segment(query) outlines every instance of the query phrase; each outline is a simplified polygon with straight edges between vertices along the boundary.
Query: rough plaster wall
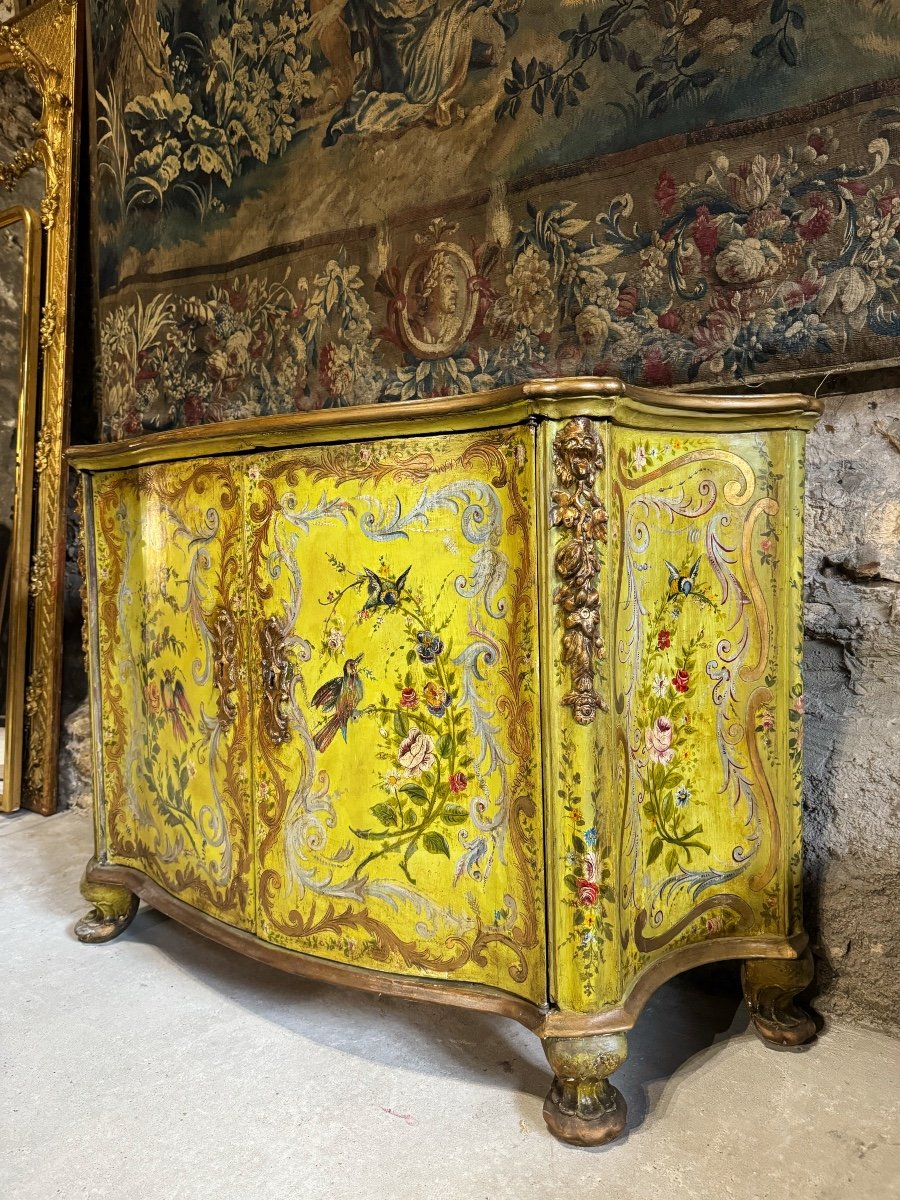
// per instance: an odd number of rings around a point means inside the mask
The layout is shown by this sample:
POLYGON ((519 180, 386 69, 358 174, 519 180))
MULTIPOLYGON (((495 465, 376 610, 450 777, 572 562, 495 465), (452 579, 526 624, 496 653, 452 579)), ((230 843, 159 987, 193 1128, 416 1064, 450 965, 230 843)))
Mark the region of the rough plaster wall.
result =
POLYGON ((824 1014, 893 1030, 900 1029, 900 679, 900 388, 828 398, 822 420, 809 437, 807 455, 805 731, 806 917, 818 963, 816 1005, 824 1014))

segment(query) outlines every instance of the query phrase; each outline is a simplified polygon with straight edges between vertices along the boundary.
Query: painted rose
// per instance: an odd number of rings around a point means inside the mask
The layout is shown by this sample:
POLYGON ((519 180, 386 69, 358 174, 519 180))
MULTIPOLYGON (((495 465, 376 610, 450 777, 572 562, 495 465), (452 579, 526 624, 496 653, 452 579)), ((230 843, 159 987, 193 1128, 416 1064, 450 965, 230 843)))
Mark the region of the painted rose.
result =
POLYGON ((644 447, 639 446, 635 449, 634 456, 634 466, 636 470, 642 470, 646 467, 647 461, 647 456, 644 447))
POLYGON ((757 282, 775 275, 782 263, 781 251, 770 241, 753 237, 733 239, 725 249, 716 255, 715 265, 718 275, 726 282, 739 286, 757 282))
POLYGON ((345 641, 345 636, 338 626, 333 626, 328 630, 327 639, 327 643, 328 649, 334 652, 338 652, 343 648, 345 641))
POLYGON ((669 629, 663 629, 659 631, 657 638, 657 648, 661 651, 668 649, 671 643, 671 637, 669 629))
POLYGON ((673 730, 672 722, 666 716, 660 716, 645 732, 645 745, 651 760, 664 765, 668 764, 674 756, 674 749, 672 748, 673 730))
POLYGON ((672 678, 672 684, 676 691, 683 694, 687 692, 689 685, 689 673, 680 667, 672 678))
POLYGON ((412 710, 416 708, 418 704, 418 695, 415 689, 411 687, 404 687, 401 692, 400 699, 400 704, 404 709, 412 710))
POLYGON ((147 689, 147 700, 150 711, 157 714, 161 708, 161 698, 159 686, 155 681, 151 681, 147 689))
POLYGON ((451 774, 448 780, 448 784, 451 792, 455 794, 459 794, 465 790, 468 784, 468 777, 464 771, 458 771, 451 774))
POLYGON ((434 744, 432 738, 415 726, 411 726, 409 733, 401 742, 398 752, 398 760, 409 776, 417 776, 432 767, 435 761, 434 744))
POLYGON ((579 901, 586 906, 593 906, 597 901, 599 894, 599 888, 596 882, 583 878, 576 881, 576 885, 579 901))
POLYGON ((433 681, 428 681, 423 690, 423 697, 430 712, 437 717, 443 716, 447 709, 449 702, 449 695, 443 687, 433 681))

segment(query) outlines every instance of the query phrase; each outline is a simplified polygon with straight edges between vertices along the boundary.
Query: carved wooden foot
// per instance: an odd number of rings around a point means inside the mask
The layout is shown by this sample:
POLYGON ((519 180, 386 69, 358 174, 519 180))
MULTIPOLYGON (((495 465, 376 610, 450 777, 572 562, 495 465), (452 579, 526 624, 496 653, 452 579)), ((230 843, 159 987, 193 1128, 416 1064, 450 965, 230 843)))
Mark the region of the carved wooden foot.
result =
POLYGON ((606 1078, 624 1063, 627 1055, 626 1036, 620 1032, 605 1035, 565 1038, 550 1037, 543 1041, 543 1047, 554 1073, 553 1083, 544 1105, 543 1114, 551 1133, 562 1141, 583 1146, 604 1144, 618 1137, 625 1127, 627 1111, 624 1097, 606 1078))
MULTIPOLYGON (((90 910, 75 926, 76 937, 83 943, 102 943, 112 940, 126 929, 136 914, 139 902, 138 897, 125 888, 118 885, 91 882, 85 873, 80 886, 81 894, 92 906, 90 910)), ((93 859, 88 868, 93 864, 93 859)))
POLYGON ((742 968, 742 982, 745 997, 755 1029, 763 1040, 779 1046, 798 1046, 810 1040, 817 1032, 812 1018, 793 1003, 794 997, 808 986, 813 979, 814 967, 812 955, 808 949, 799 958, 791 960, 781 959, 750 959, 745 961, 742 968))

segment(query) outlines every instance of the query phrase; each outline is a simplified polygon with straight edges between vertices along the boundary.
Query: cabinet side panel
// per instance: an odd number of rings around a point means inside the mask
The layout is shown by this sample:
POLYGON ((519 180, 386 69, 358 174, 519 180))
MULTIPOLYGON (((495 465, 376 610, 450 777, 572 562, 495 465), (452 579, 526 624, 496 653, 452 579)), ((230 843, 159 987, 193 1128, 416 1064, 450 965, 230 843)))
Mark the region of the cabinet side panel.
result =
POLYGON ((251 838, 248 792, 249 726, 246 690, 242 518, 237 469, 224 458, 106 473, 95 477, 96 609, 105 850, 108 861, 140 869, 181 900, 236 926, 254 928, 251 838))
POLYGON ((279 451, 254 457, 249 469, 247 503, 255 701, 254 715, 259 937, 308 954, 396 973, 471 981, 498 987, 540 1003, 546 999, 538 723, 536 558, 534 524, 534 433, 526 427, 492 432, 279 451))
POLYGON ((796 655, 796 604, 784 596, 796 584, 797 524, 792 484, 794 435, 786 432, 681 435, 615 428, 612 435, 614 506, 621 516, 615 621, 615 690, 621 754, 622 853, 623 971, 625 985, 654 960, 676 948, 724 937, 779 938, 789 931, 791 898, 786 867, 795 830, 793 772, 786 752, 796 655))
POLYGON ((608 424, 578 417, 568 422, 549 422, 541 428, 541 446, 544 535, 542 541, 542 678, 548 895, 551 997, 562 1011, 595 1012, 619 997, 619 925, 614 867, 618 857, 618 816, 611 779, 614 766, 610 680, 607 643, 611 594, 609 556, 607 447, 608 424))

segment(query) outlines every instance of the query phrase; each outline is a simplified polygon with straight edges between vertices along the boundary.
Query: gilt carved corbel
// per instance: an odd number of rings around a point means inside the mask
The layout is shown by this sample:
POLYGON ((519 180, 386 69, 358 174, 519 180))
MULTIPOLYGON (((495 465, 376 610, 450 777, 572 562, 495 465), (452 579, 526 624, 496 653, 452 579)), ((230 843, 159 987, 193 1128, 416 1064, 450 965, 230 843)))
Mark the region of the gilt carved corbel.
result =
POLYGON ((595 685, 596 664, 604 657, 605 650, 600 628, 600 564, 598 546, 607 539, 607 513, 595 490, 596 480, 605 465, 603 448, 589 418, 575 418, 565 424, 553 441, 553 462, 556 487, 552 492, 551 525, 566 533, 556 549, 554 562, 559 584, 553 594, 553 602, 560 607, 563 632, 561 661, 569 669, 570 689, 562 698, 562 703, 571 709, 576 723, 587 726, 606 706, 595 685))

